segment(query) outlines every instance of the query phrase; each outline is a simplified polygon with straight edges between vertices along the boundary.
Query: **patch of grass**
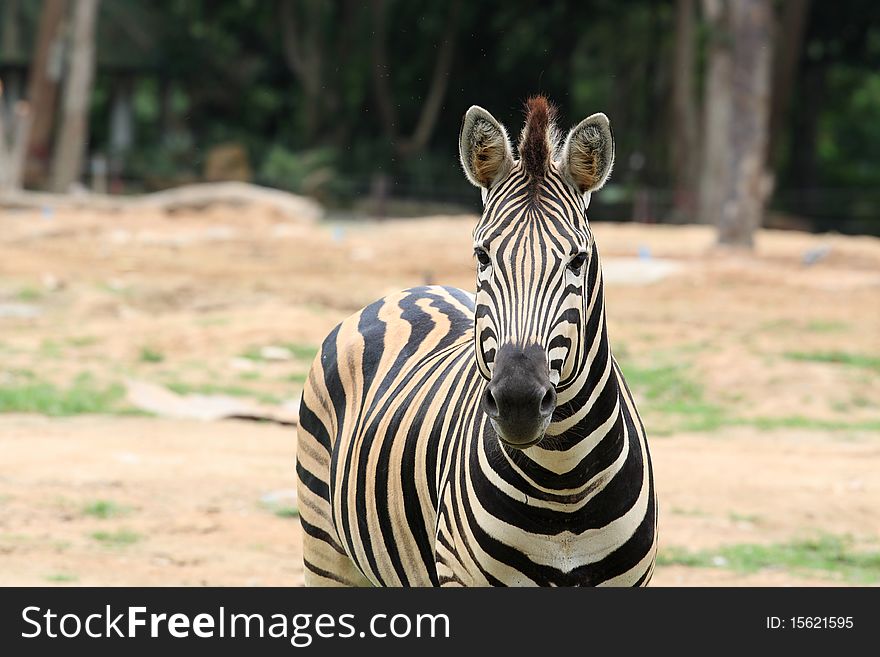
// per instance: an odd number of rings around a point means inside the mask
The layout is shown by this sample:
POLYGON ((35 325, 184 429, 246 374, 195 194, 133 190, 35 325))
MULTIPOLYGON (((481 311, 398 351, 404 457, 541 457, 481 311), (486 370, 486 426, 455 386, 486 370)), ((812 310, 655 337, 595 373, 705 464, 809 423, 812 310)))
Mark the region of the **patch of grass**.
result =
POLYGON ((870 356, 862 354, 838 351, 818 351, 816 352, 786 352, 785 357, 790 360, 810 362, 831 363, 839 364, 872 370, 880 372, 880 357, 870 356))
POLYGON ((131 545, 141 540, 141 536, 134 532, 122 529, 114 532, 104 531, 97 531, 90 534, 91 538, 108 547, 122 547, 131 545))
POLYGON ((283 378, 284 381, 299 384, 303 384, 307 381, 308 374, 304 372, 300 372, 294 373, 288 375, 283 378))
POLYGON ((62 583, 70 583, 78 581, 78 576, 73 574, 65 573, 54 573, 46 576, 45 580, 49 582, 62 583))
POLYGON ((35 302, 41 300, 45 295, 45 291, 39 288, 30 286, 26 286, 19 289, 16 295, 17 300, 24 302, 35 302))
POLYGON ((86 505, 83 509, 83 514, 89 516, 102 519, 106 519, 125 515, 131 510, 127 507, 108 500, 97 500, 86 505))
POLYGON ((253 346, 248 348, 240 354, 240 357, 256 362, 260 362, 264 361, 261 351, 261 347, 257 347, 253 346))
POLYGON ((822 535, 816 538, 769 545, 743 544, 724 546, 716 550, 698 551, 694 552, 681 548, 667 548, 658 555, 658 565, 679 565, 691 567, 724 567, 743 573, 753 573, 763 569, 781 569, 800 574, 819 574, 840 578, 850 582, 868 584, 880 582, 880 551, 854 551, 851 538, 831 535, 822 535))
MULTIPOLYGON (((778 429, 792 429, 834 431, 880 431, 880 420, 855 421, 827 420, 796 416, 746 418, 738 416, 729 408, 706 400, 702 385, 691 376, 686 364, 658 365, 644 367, 628 362, 620 366, 628 384, 635 395, 650 436, 661 436, 679 432, 712 432, 727 426, 747 426, 766 431, 778 429)), ((849 360, 863 367, 873 366, 872 360, 862 357, 849 360)), ((880 368, 880 358, 874 359, 880 368)))
POLYGON ((731 420, 730 425, 744 425, 753 426, 762 430, 770 430, 784 428, 831 431, 846 430, 880 431, 880 420, 876 421, 849 422, 808 418, 801 416, 788 416, 776 418, 770 417, 731 420))
POLYGON ((790 319, 779 319, 763 322, 758 328, 760 332, 771 332, 791 330, 795 328, 795 322, 790 319))
POLYGON ((247 372, 242 372, 238 375, 238 379, 244 381, 253 381, 260 380, 261 376, 260 372, 254 371, 245 371, 247 372))
POLYGON ((277 404, 281 403, 281 398, 275 395, 238 386, 232 385, 223 385, 206 383, 204 384, 192 384, 175 381, 165 384, 169 389, 178 394, 184 395, 189 394, 216 395, 224 395, 236 397, 245 397, 255 399, 268 404, 277 404))
POLYGON ((704 400, 703 386, 688 375, 688 367, 684 365, 665 365, 642 367, 630 363, 621 366, 628 384, 636 395, 644 398, 646 414, 668 417, 669 422, 661 422, 652 429, 652 433, 661 435, 672 430, 687 431, 712 431, 724 425, 727 421, 723 409, 719 406, 704 400))
POLYGON ((295 518, 299 517, 299 511, 297 507, 291 506, 284 506, 273 509, 273 514, 281 518, 295 518))
POLYGON ((825 321, 817 320, 809 322, 806 326, 806 329, 811 332, 818 333, 833 333, 845 331, 850 328, 848 323, 836 321, 825 321))
POLYGON ((139 355, 139 361, 146 363, 159 363, 164 361, 165 357, 163 353, 149 346, 145 346, 141 348, 139 355))
POLYGON ((59 343, 53 340, 46 339, 41 342, 39 349, 39 352, 41 356, 49 358, 57 358, 61 356, 63 352, 62 347, 59 343))
POLYGON ((91 346, 97 344, 98 340, 95 336, 78 336, 76 337, 72 337, 67 340, 67 344, 73 347, 84 347, 91 346))
MULTIPOLYGON (((291 342, 285 342, 272 345, 280 347, 289 351, 293 359, 310 363, 314 358, 318 351, 318 347, 311 344, 291 342)), ((266 360, 262 354, 263 347, 255 346, 251 346, 239 355, 242 357, 257 362, 262 362, 266 360)))
POLYGON ((871 407, 876 405, 873 401, 865 397, 860 395, 855 395, 851 400, 852 405, 858 408, 864 408, 871 407))
POLYGON ((281 345, 290 350, 294 357, 298 360, 310 363, 312 362, 317 354, 319 347, 311 344, 301 343, 285 343, 281 345))
POLYGON ((690 508, 674 507, 670 509, 670 513, 674 515, 690 517, 698 517, 702 518, 709 517, 710 514, 700 509, 696 508, 690 508))
POLYGON ((0 413, 7 412, 37 413, 52 416, 66 416, 90 413, 109 414, 130 414, 134 410, 124 405, 125 390, 119 383, 100 384, 89 374, 85 373, 80 375, 66 388, 35 379, 28 379, 7 384, 0 385, 0 413))
POLYGON ((761 522, 761 518, 756 514, 743 514, 735 512, 732 512, 729 514, 729 518, 732 522, 741 523, 757 524, 761 522))

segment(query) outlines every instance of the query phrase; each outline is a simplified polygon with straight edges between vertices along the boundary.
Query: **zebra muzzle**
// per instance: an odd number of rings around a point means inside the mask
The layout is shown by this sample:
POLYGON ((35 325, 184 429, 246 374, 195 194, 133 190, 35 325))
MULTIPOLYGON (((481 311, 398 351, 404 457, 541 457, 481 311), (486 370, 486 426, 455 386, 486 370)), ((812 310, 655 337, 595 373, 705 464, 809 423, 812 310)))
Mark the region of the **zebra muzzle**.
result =
POLYGON ((524 348, 511 344, 505 344, 499 351, 494 362, 492 377, 483 394, 481 405, 499 439, 508 446, 523 449, 537 444, 543 437, 556 406, 556 391, 550 380, 546 352, 540 345, 534 344, 524 348))

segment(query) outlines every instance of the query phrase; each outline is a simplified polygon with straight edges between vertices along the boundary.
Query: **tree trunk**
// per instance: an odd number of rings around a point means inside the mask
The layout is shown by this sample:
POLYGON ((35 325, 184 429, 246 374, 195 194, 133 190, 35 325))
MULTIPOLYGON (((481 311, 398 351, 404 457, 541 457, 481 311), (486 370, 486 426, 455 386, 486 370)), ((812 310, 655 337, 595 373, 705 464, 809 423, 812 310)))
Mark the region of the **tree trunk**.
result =
POLYGON ((414 130, 412 137, 401 144, 401 153, 405 156, 421 152, 427 145, 434 130, 444 99, 453 62, 455 46, 455 40, 461 4, 461 0, 452 0, 437 55, 430 88, 423 103, 418 121, 414 130))
POLYGON ((782 13, 776 24, 773 55, 772 100, 771 108, 768 147, 768 162, 773 163, 779 158, 780 136, 785 133, 783 126, 787 120, 795 77, 798 70, 809 9, 810 0, 789 0, 782 5, 782 13))
POLYGON ((695 58, 695 37, 694 0, 676 0, 675 50, 674 55, 672 106, 672 123, 670 157, 670 164, 674 180, 674 216, 679 221, 692 221, 696 213, 699 172, 699 151, 698 138, 699 122, 694 84, 695 58))
POLYGON ((43 185, 47 175, 50 157, 52 132, 55 121, 57 90, 61 76, 63 61, 63 23, 67 4, 66 0, 44 0, 41 12, 36 40, 30 68, 27 97, 32 113, 25 178, 28 184, 43 185))
POLYGON ((88 139, 88 118, 94 74, 95 44, 95 28, 97 20, 98 0, 78 0, 73 6, 72 29, 72 40, 68 71, 64 92, 61 129, 57 142, 53 164, 52 187, 55 192, 67 192, 71 184, 79 179, 83 164, 84 153, 88 139))
POLYGON ((382 122, 384 131, 395 151, 397 147, 397 118, 394 100, 390 84, 390 70, 387 58, 386 46, 387 32, 387 21, 385 4, 384 0, 373 0, 371 6, 373 33, 371 52, 373 88, 379 115, 382 122))
POLYGON ((703 130, 699 209, 700 222, 708 224, 718 224, 725 184, 729 177, 727 150, 731 109, 732 57, 729 30, 729 6, 719 0, 704 0, 703 9, 709 32, 705 76, 702 126, 703 130))
POLYGON ((709 17, 713 25, 707 86, 706 157, 703 168, 704 178, 703 217, 713 219, 718 227, 718 244, 752 248, 754 231, 760 226, 771 178, 765 167, 769 122, 772 37, 772 12, 770 0, 739 0, 724 4, 720 11, 709 17))
POLYGON ((280 7, 280 17, 285 60, 289 68, 299 79, 303 93, 305 130, 310 140, 315 141, 320 132, 322 115, 321 108, 324 91, 323 66, 324 41, 322 37, 324 9, 330 5, 317 0, 312 0, 302 3, 291 0, 282 0, 280 7), (304 8, 305 15, 301 18, 297 13, 297 7, 300 3, 304 8))
POLYGON ((439 43, 431 83, 420 109, 418 120, 411 136, 401 138, 401 129, 399 125, 391 83, 391 71, 386 51, 387 28, 387 18, 384 0, 372 0, 373 27, 372 54, 372 68, 373 86, 379 115, 393 151, 406 158, 423 151, 433 133, 445 95, 452 66, 461 0, 454 0, 450 4, 444 30, 439 43))

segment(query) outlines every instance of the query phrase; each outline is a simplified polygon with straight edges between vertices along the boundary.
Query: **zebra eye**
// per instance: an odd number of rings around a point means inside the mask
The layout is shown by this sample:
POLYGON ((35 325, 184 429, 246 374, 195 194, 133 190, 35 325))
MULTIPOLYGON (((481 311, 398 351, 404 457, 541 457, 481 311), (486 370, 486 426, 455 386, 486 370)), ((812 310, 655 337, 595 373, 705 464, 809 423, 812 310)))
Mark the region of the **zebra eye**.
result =
POLYGON ((491 263, 491 259, 489 255, 485 249, 478 247, 475 250, 475 254, 480 265, 480 267, 488 267, 491 263))
POLYGON ((585 262, 587 258, 587 253, 582 252, 575 255, 571 260, 568 265, 569 270, 576 274, 579 274, 581 269, 585 262))

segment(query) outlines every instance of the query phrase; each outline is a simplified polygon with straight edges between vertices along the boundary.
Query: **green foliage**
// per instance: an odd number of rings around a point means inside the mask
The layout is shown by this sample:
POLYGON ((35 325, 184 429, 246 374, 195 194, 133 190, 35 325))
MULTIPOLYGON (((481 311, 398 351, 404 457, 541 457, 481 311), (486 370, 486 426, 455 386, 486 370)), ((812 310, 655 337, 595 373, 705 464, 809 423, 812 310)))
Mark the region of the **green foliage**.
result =
POLYGON ((54 573, 46 576, 45 579, 46 581, 56 583, 72 583, 78 581, 78 576, 73 574, 67 573, 54 573))
MULTIPOLYGON (((462 114, 472 102, 486 107, 505 123, 514 139, 521 127, 521 102, 533 93, 547 93, 559 106, 563 129, 595 111, 606 111, 615 127, 617 163, 613 186, 595 199, 592 215, 618 219, 629 212, 633 189, 668 190, 672 184, 668 103, 675 49, 675 3, 634 0, 630 2, 546 0, 541 5, 490 0, 478 3, 259 2, 252 0, 154 2, 129 0, 101 3, 96 49, 97 65, 89 128, 91 152, 111 153, 110 121, 122 80, 131 86, 135 144, 122 161, 121 179, 152 187, 199 179, 205 154, 217 143, 234 142, 245 146, 260 182, 346 204, 367 192, 377 172, 389 176, 392 195, 478 206, 478 200, 458 170, 455 148, 462 114), (445 92, 426 146, 411 153, 401 147, 431 113, 424 110, 448 25, 455 45, 445 92), (387 37, 382 41, 375 26, 383 20, 387 37), (615 188, 625 206, 611 201, 615 188), (385 64, 376 63, 383 47, 385 64)), ((876 2, 857 0, 846 4, 810 2, 788 115, 780 122, 782 153, 776 160, 777 208, 810 215, 818 227, 880 231, 880 160, 880 10, 876 2)), ((710 27, 696 11, 695 93, 701 97, 710 27)), ((17 3, 25 30, 17 42, 30 45, 39 17, 39 2, 17 3)), ((13 61, 27 60, 29 48, 21 46, 13 61)))
POLYGON ((665 548, 659 552, 657 562, 659 566, 675 565, 710 568, 716 567, 727 568, 743 573, 753 573, 763 569, 781 569, 804 575, 817 574, 834 577, 861 584, 871 584, 880 582, 880 551, 858 551, 853 549, 853 542, 850 538, 824 534, 812 539, 798 540, 787 543, 766 545, 742 544, 723 546, 715 550, 691 551, 678 547, 665 548))
POLYGON ((336 152, 328 147, 299 151, 291 151, 278 144, 271 147, 260 168, 258 178, 264 184, 295 192, 318 197, 326 197, 328 193, 342 191, 338 182, 339 177, 336 167, 336 152))
POLYGON ((82 373, 67 387, 59 387, 31 376, 18 378, 9 383, 0 384, 0 414, 5 412, 36 413, 52 416, 64 416, 90 413, 109 414, 129 414, 133 411, 124 404, 125 390, 119 383, 99 384, 89 373, 82 373))

